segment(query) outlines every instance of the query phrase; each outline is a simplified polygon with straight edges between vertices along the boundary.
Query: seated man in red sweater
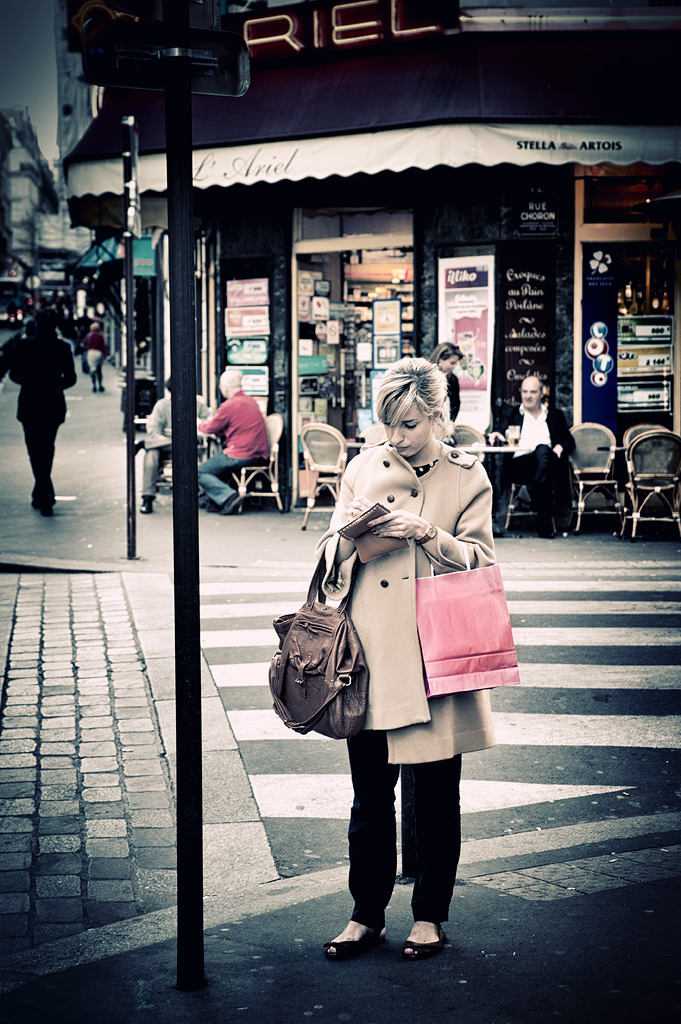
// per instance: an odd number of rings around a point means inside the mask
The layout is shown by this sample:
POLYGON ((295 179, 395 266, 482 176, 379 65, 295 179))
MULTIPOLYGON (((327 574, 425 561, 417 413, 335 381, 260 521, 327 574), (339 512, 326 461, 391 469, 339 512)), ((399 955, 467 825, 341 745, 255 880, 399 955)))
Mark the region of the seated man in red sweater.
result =
POLYGON ((246 465, 266 465, 269 455, 269 449, 265 421, 255 400, 242 391, 242 374, 240 370, 230 368, 224 371, 219 382, 220 390, 225 399, 212 419, 199 422, 198 429, 203 433, 223 435, 223 453, 214 455, 198 467, 198 481, 208 499, 207 511, 226 515, 236 511, 239 503, 239 494, 225 481, 230 479, 231 471, 246 465))

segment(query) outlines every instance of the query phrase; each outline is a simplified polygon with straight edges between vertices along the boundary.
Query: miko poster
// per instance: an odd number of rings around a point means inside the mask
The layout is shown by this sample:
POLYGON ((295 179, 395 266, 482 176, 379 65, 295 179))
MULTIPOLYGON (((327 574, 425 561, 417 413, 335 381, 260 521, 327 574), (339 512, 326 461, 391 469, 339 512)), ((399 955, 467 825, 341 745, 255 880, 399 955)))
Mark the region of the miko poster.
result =
POLYGON ((485 432, 489 427, 491 408, 491 389, 494 330, 494 255, 442 258, 438 262, 439 300, 439 343, 449 342, 459 347, 464 355, 457 368, 461 397, 461 408, 457 421, 485 432))

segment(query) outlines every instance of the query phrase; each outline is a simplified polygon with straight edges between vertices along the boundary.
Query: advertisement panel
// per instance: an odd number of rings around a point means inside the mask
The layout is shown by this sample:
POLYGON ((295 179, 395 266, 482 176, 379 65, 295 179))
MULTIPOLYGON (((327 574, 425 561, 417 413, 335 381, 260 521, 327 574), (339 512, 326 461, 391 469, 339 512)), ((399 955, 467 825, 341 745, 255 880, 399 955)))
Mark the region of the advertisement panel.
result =
POLYGON ((599 423, 606 426, 615 433, 617 429, 617 368, 615 359, 617 340, 617 288, 614 271, 615 265, 621 254, 621 247, 614 245, 603 246, 597 243, 583 244, 582 357, 582 421, 599 423))
POLYGON ((494 255, 441 258, 438 261, 439 309, 438 341, 452 343, 461 349, 463 356, 457 369, 461 396, 461 408, 457 421, 485 432, 489 427, 491 408, 491 389, 494 329, 494 255))

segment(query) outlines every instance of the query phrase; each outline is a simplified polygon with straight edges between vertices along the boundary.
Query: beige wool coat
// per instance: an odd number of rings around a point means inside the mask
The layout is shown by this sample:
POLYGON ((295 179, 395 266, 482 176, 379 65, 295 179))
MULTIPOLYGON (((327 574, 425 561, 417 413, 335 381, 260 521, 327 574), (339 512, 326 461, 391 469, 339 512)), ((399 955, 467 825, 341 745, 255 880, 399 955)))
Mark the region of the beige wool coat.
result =
POLYGON ((438 529, 437 552, 432 558, 424 547, 409 539, 407 548, 359 565, 349 611, 363 646, 370 672, 369 701, 365 729, 387 730, 390 763, 418 763, 445 759, 461 753, 495 746, 488 691, 479 691, 426 699, 415 611, 415 578, 467 569, 463 545, 467 546, 471 568, 495 564, 491 516, 492 487, 478 459, 443 444, 436 465, 420 478, 388 442, 366 449, 349 463, 342 482, 340 498, 329 528, 317 546, 317 558, 325 557, 327 569, 322 589, 332 599, 341 599, 347 592, 358 553, 335 565, 339 528, 347 522, 346 510, 353 497, 361 495, 392 510, 403 508, 423 517, 438 529))

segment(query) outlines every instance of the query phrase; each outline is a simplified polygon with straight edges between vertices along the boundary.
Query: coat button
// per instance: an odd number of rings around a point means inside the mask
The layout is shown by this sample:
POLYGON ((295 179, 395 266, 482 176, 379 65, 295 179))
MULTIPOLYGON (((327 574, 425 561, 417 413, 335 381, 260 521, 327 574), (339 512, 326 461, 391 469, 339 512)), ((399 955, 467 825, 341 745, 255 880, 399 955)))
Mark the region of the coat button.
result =
POLYGON ((384 467, 389 468, 390 464, 390 462, 386 460, 384 460, 383 463, 384 467))
POLYGON ((390 503, 394 502, 395 500, 394 496, 392 495, 388 495, 387 497, 387 501, 390 503))
POLYGON ((389 586, 389 582, 386 580, 381 580, 381 584, 380 584, 383 588, 387 588, 389 586))
POLYGON ((455 451, 452 451, 450 454, 450 458, 455 459, 459 457, 459 453, 455 451))
POLYGON ((415 488, 411 490, 411 496, 413 497, 417 497, 419 493, 417 489, 416 490, 415 488))

